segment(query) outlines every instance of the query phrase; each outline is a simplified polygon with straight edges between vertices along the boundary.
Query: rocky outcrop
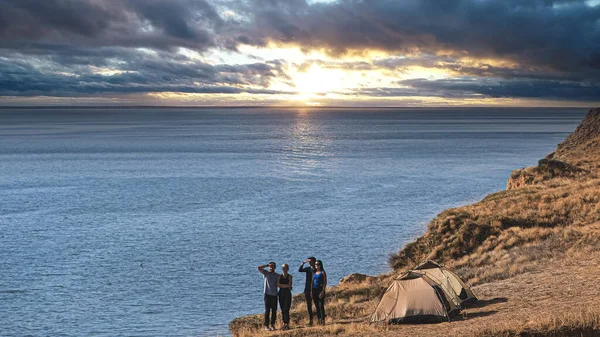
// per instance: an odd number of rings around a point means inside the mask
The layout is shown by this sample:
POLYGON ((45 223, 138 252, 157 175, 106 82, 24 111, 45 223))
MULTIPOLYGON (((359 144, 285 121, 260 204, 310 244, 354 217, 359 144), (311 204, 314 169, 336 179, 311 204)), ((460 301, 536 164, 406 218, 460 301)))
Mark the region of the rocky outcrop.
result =
POLYGON ((556 178, 574 179, 582 177, 589 173, 588 171, 577 167, 568 163, 558 160, 545 158, 539 161, 538 166, 515 170, 511 174, 507 182, 507 190, 509 190, 526 186, 539 184, 556 178))
POLYGON ((370 283, 376 280, 376 277, 370 276, 363 274, 358 273, 354 273, 345 277, 340 280, 340 284, 355 284, 359 283, 368 282, 370 283))
POLYGON ((533 185, 536 175, 532 172, 532 168, 524 168, 522 169, 518 169, 513 171, 507 181, 506 190, 510 190, 523 187, 529 185, 533 185))

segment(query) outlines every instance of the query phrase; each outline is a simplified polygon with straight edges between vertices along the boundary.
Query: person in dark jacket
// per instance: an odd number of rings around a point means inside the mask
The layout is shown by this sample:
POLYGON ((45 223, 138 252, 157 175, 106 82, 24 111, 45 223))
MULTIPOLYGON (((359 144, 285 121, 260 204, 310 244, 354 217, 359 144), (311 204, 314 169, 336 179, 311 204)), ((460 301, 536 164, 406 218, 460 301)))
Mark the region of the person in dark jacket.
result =
POLYGON ((316 258, 312 256, 305 260, 304 260, 298 270, 299 272, 306 273, 306 279, 305 283, 304 292, 306 303, 309 319, 309 325, 313 325, 312 297, 311 291, 312 287, 313 278, 313 274, 315 270, 315 266, 316 258), (305 267, 306 262, 310 266, 305 267))
POLYGON ((282 274, 280 274, 278 278, 277 285, 279 289, 279 304, 282 312, 282 316, 283 324, 282 330, 289 330, 290 315, 289 313, 292 301, 292 291, 291 293, 293 283, 292 280, 292 275, 288 274, 289 267, 288 264, 282 264, 282 274))

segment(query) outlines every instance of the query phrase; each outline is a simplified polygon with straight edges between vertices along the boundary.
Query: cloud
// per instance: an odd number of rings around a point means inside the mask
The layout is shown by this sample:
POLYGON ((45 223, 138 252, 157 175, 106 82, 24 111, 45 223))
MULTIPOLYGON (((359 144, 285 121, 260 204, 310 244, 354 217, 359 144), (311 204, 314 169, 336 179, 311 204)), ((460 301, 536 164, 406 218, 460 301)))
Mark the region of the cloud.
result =
POLYGON ((597 83, 574 81, 536 80, 528 79, 485 79, 463 78, 452 78, 454 79, 432 80, 416 79, 403 81, 400 83, 416 90, 428 92, 433 95, 437 92, 440 95, 446 95, 455 97, 459 94, 465 96, 469 94, 495 98, 509 98, 514 97, 543 99, 562 100, 566 99, 573 100, 592 101, 597 100, 600 95, 600 84, 597 83))
POLYGON ((600 95, 600 86, 596 83, 572 81, 561 81, 518 79, 501 79, 497 78, 485 79, 464 77, 464 78, 441 79, 437 80, 415 79, 400 81, 401 87, 363 88, 358 90, 352 95, 363 95, 375 97, 409 97, 413 96, 450 98, 454 99, 477 98, 524 98, 550 100, 596 101, 600 95))
POLYGON ((62 45, 143 47, 157 49, 170 49, 180 47, 186 47, 203 50, 216 46, 218 30, 224 23, 212 5, 203 0, 26 0, 3 0, 0 4, 0 46, 13 49, 25 49, 31 42, 40 45, 62 45))
POLYGON ((241 64, 210 63, 201 57, 209 53, 240 53, 240 46, 294 45, 305 51, 323 50, 332 58, 328 60, 308 60, 291 65, 301 72, 313 65, 325 68, 394 76, 412 68, 427 68, 447 74, 452 78, 396 81, 384 81, 381 88, 369 87, 373 81, 350 93, 370 97, 393 97, 420 96, 464 98, 479 97, 513 97, 576 100, 598 100, 600 81, 600 6, 581 0, 345 0, 322 2, 294 0, 2 0, 0 4, 0 96, 31 96, 42 95, 59 97, 127 93, 183 92, 278 94, 282 92, 269 89, 274 82, 292 84, 285 60, 263 60, 241 64), (180 53, 182 48, 197 53, 200 57, 193 59, 180 53), (373 50, 387 56, 371 59, 369 55, 373 50), (363 60, 343 58, 362 54, 363 60))
POLYGON ((304 48, 323 48, 334 54, 344 53, 350 50, 363 50, 376 49, 404 55, 421 54, 445 54, 454 57, 470 56, 507 59, 522 64, 564 72, 592 70, 595 77, 599 78, 600 62, 600 6, 590 6, 583 0, 543 0, 504 0, 500 1, 460 0, 439 1, 435 0, 340 0, 336 2, 309 5, 304 1, 272 0, 259 0, 253 6, 250 40, 257 45, 269 41, 298 45, 304 48))
POLYGON ((352 62, 348 61, 336 61, 314 60, 308 60, 296 66, 297 66, 298 71, 303 72, 307 71, 310 68, 315 65, 323 68, 330 69, 337 69, 354 71, 369 70, 375 70, 376 68, 371 64, 367 62, 361 61, 356 61, 352 62))
POLYGON ((117 49, 104 50, 105 57, 87 57, 87 52, 84 48, 68 58, 62 51, 49 57, 22 59, 0 57, 0 96, 33 96, 42 95, 59 97, 93 95, 108 93, 144 93, 167 92, 196 93, 236 93, 279 94, 284 92, 267 89, 273 79, 287 76, 280 61, 237 65, 213 65, 183 56, 166 53, 149 54, 144 52, 124 51, 117 49), (101 61, 94 65, 93 60, 101 61), (111 68, 101 68, 108 65, 111 68))
POLYGON ((61 35, 66 36, 79 36, 92 38, 109 29, 112 22, 127 19, 119 10, 111 10, 110 6, 106 6, 90 1, 64 0, 48 0, 44 1, 28 0, 5 0, 1 2, 0 19, 0 35, 5 43, 7 40, 28 39, 37 39, 41 37, 57 38, 61 35))

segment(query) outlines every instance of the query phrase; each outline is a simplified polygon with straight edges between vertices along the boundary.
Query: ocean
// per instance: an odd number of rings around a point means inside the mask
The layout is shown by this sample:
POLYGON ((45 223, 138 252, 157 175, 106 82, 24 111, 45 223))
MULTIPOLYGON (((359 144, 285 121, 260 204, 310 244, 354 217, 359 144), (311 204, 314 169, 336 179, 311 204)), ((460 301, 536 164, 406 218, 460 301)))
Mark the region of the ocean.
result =
POLYGON ((281 108, 170 108, 20 109, 0 108, 0 336, 202 336, 227 335, 227 322, 240 315, 263 312, 262 277, 255 268, 268 262, 288 263, 295 282, 294 293, 302 292, 303 280, 297 269, 301 261, 312 254, 323 261, 331 285, 354 271, 373 275, 389 271, 387 257, 424 232, 428 222, 442 210, 479 200, 489 193, 504 189, 511 170, 535 164, 576 128, 587 109, 458 108, 448 109, 281 108))

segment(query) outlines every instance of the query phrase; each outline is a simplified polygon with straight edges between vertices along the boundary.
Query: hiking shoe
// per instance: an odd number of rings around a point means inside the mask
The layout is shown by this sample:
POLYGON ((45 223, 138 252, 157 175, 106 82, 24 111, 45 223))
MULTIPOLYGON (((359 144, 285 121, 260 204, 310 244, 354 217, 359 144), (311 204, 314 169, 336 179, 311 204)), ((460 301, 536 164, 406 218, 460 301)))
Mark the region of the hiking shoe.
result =
POLYGON ((274 331, 277 329, 273 326, 271 326, 270 329, 270 331, 274 331))
POLYGON ((264 329, 266 331, 271 331, 269 327, 267 326, 265 326, 264 329))

